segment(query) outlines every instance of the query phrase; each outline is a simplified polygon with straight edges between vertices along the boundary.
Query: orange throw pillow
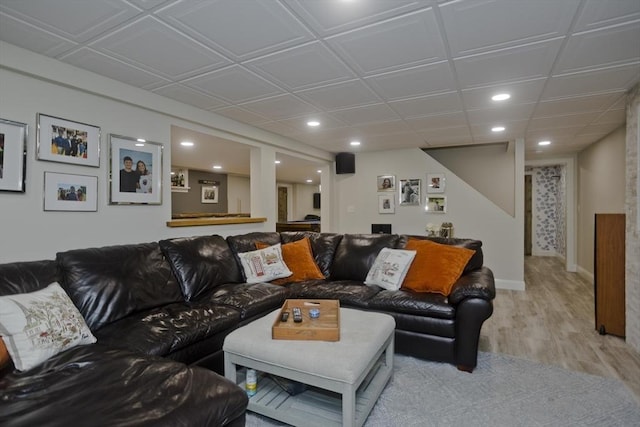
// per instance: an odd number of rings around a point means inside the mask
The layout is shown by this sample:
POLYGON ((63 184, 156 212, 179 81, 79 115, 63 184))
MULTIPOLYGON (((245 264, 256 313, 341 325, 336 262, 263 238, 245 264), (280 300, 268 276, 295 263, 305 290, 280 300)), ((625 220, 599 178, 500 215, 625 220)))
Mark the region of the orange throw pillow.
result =
POLYGON ((2 337, 0 335, 0 369, 4 368, 10 361, 11 359, 6 346, 4 342, 2 337))
MULTIPOLYGON (((290 276, 285 278, 273 280, 270 283, 281 285, 288 283, 298 282, 315 279, 323 279, 325 278, 315 261, 313 257, 310 241, 308 237, 294 242, 283 244, 281 245, 283 259, 288 268, 294 273, 290 276)), ((264 249, 270 245, 260 242, 256 242, 256 249, 264 249)))
POLYGON ((402 288, 420 292, 436 292, 448 296, 454 284, 462 274, 464 268, 475 252, 474 250, 443 244, 436 243, 429 240, 409 239, 404 249, 416 251, 416 255, 402 284, 402 288))

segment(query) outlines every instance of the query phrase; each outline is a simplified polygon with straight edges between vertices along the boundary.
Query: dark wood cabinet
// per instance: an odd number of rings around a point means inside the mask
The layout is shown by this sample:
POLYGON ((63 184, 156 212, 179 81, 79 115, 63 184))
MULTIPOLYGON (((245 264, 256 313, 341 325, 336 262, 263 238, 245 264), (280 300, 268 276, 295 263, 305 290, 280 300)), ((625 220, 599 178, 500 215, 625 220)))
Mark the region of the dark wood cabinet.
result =
POLYGON ((609 334, 625 337, 625 214, 595 214, 594 268, 595 318, 595 327, 602 334, 609 334))

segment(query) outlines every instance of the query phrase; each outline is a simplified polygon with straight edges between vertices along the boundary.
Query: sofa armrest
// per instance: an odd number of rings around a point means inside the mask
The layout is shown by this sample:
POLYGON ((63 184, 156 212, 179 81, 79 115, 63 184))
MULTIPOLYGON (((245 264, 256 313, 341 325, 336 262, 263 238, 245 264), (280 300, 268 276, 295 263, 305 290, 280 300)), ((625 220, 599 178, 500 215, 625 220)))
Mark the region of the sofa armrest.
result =
POLYGON ((448 299, 451 304, 456 305, 466 298, 478 298, 490 301, 494 299, 496 294, 494 277, 492 272, 487 266, 480 267, 482 268, 463 274, 453 286, 448 299))

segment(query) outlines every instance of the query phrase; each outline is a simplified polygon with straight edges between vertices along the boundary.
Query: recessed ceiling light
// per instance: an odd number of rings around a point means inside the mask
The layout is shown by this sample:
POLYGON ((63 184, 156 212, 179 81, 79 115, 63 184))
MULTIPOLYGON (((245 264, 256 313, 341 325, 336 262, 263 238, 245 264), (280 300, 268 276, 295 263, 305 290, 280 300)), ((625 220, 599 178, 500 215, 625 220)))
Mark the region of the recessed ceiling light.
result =
POLYGON ((220 165, 215 165, 214 164, 213 169, 222 169, 222 166, 220 165))
POLYGON ((538 145, 543 146, 552 144, 551 143, 551 141, 545 140, 546 141, 542 141, 538 142, 538 145))
POLYGON ((317 173, 322 173, 322 171, 321 170, 317 170, 317 173))
POLYGON ((180 144, 183 146, 187 146, 189 147, 194 146, 194 143, 190 141, 182 141, 180 144))
POLYGON ((352 146, 358 146, 362 144, 358 141, 351 141, 350 144, 352 146))
POLYGON ((512 96, 510 94, 506 93, 500 93, 500 94, 493 95, 491 99, 494 101, 503 101, 508 99, 512 96))
POLYGON ((279 164, 282 162, 279 160, 275 160, 275 164, 279 164))
POLYGON ((311 127, 316 127, 320 125, 320 122, 315 120, 312 120, 307 122, 307 125, 311 127))
POLYGON ((141 138, 138 138, 137 140, 138 142, 142 142, 142 143, 146 142, 146 140, 141 138))
POLYGON ((311 179, 307 179, 306 181, 307 183, 311 183, 314 181, 311 179))
POLYGON ((145 144, 143 143, 137 142, 139 143, 135 143, 135 146, 140 147, 144 147, 145 144))
POLYGON ((501 126, 496 126, 491 129, 493 133, 494 132, 501 132, 505 130, 505 127, 501 126))

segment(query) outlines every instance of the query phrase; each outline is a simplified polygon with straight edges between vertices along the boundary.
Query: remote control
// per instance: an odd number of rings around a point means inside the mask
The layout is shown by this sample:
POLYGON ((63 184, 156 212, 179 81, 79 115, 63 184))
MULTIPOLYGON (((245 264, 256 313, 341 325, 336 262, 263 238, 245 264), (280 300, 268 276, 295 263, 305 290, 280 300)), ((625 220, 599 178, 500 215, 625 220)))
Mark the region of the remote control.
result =
POLYGON ((282 322, 287 322, 289 316, 289 312, 288 311, 284 311, 280 313, 282 314, 281 315, 280 320, 282 322))
POLYGON ((295 306, 292 310, 294 322, 298 323, 302 322, 302 317, 300 308, 296 307, 295 306))

